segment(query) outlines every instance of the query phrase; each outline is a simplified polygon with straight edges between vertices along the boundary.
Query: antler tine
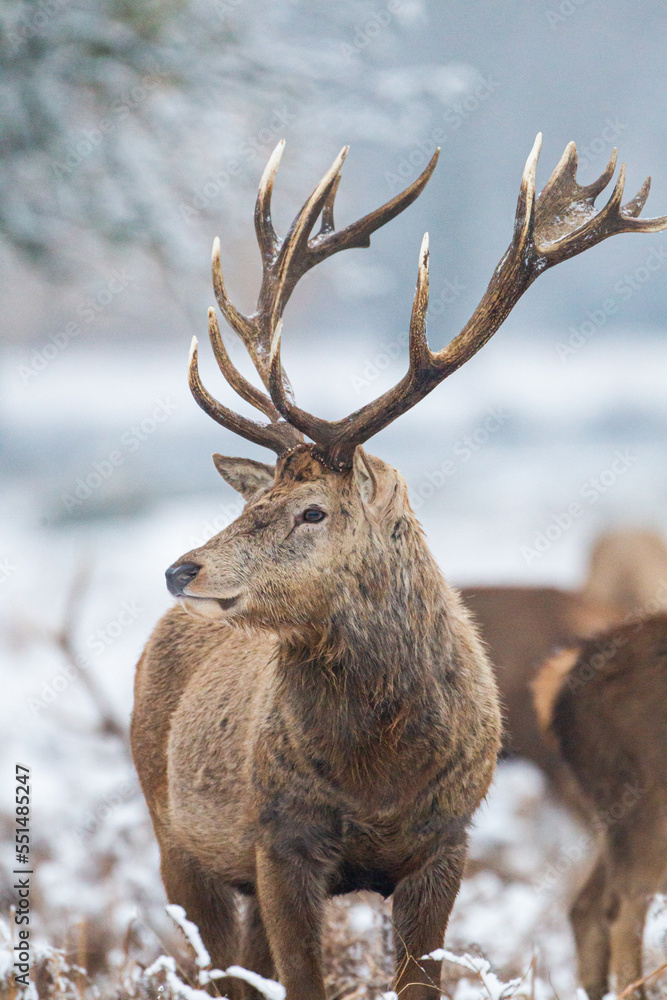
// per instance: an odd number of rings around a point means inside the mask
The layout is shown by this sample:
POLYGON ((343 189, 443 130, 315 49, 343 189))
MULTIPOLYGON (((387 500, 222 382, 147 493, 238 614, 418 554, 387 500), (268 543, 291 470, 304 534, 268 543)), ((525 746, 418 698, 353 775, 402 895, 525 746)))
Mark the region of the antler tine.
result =
POLYGON ((311 267, 333 254, 349 248, 365 248, 370 246, 370 238, 373 232, 387 223, 416 200, 423 190, 432 175, 439 158, 440 148, 437 148, 423 172, 414 182, 388 202, 340 231, 333 231, 333 202, 335 191, 331 196, 331 229, 323 230, 311 241, 308 267, 311 267))
POLYGON ((269 320, 269 344, 270 344, 276 324, 281 317, 285 306, 298 280, 312 265, 308 260, 308 241, 314 225, 328 199, 349 150, 349 146, 344 146, 328 170, 317 185, 295 218, 283 242, 277 260, 268 302, 264 299, 265 313, 261 307, 257 315, 269 320))
MULTIPOLYGON (((581 188, 582 194, 587 198, 592 198, 593 202, 605 187, 606 188, 615 171, 617 162, 617 149, 613 148, 610 158, 605 168, 600 177, 588 185, 581 188)), ((575 166, 575 176, 576 174, 576 164, 575 166)))
POLYGON ((423 238, 420 250, 417 283, 412 307, 409 331, 409 364, 408 371, 401 381, 377 400, 358 410, 345 421, 338 421, 342 433, 337 434, 331 452, 331 458, 335 466, 340 468, 349 463, 355 447, 367 440, 413 405, 419 399, 430 392, 441 379, 436 355, 429 348, 426 332, 426 321, 429 293, 429 236, 427 232, 423 238))
POLYGON ((275 178, 285 146, 285 141, 283 138, 276 146, 271 155, 261 178, 256 201, 254 217, 256 235, 263 260, 271 260, 280 249, 280 241, 275 232, 271 217, 271 200, 275 178))
POLYGON ((637 194, 625 204, 622 209, 623 214, 628 217, 637 217, 641 213, 650 192, 651 182, 651 178, 647 177, 637 194))
POLYGON ((234 412, 213 398, 202 384, 198 368, 198 338, 193 337, 191 345, 188 367, 188 380, 190 389, 198 405, 219 424, 250 441, 271 449, 280 455, 301 443, 301 436, 296 429, 283 421, 266 425, 258 423, 234 412))
POLYGON ((228 383, 241 397, 261 411, 272 421, 277 421, 280 415, 271 401, 267 396, 248 381, 234 366, 225 347, 221 334, 215 310, 211 307, 208 312, 208 319, 209 337, 216 360, 221 371, 228 383))
POLYGON ((427 231, 423 237, 420 251, 417 283, 414 297, 409 330, 409 356, 410 368, 416 375, 423 369, 432 365, 433 357, 428 345, 426 333, 426 319, 429 296, 429 235, 427 231))
POLYGON ((411 317, 409 348, 410 363, 408 372, 396 387, 342 421, 332 422, 321 419, 298 407, 286 394, 282 376, 281 355, 282 322, 277 325, 272 344, 270 368, 270 389, 273 402, 285 419, 317 443, 319 456, 325 463, 336 469, 345 468, 351 460, 351 455, 357 445, 362 443, 409 407, 404 404, 411 391, 419 392, 421 387, 440 377, 435 366, 435 357, 429 349, 426 334, 426 319, 429 289, 429 236, 425 233, 420 250, 418 276, 411 317))
POLYGON ((281 361, 282 319, 277 324, 272 341, 269 368, 269 386, 273 403, 288 423, 313 440, 327 447, 330 443, 333 435, 332 429, 334 425, 330 422, 317 417, 300 408, 290 397, 287 391, 281 361))
POLYGON ((255 346, 255 330, 252 321, 238 310, 230 300, 227 294, 224 282, 221 264, 220 241, 217 236, 213 243, 211 263, 213 284, 216 300, 228 323, 242 339, 256 366, 257 364, 255 346))
MULTIPOLYGON (((540 155, 542 142, 542 133, 538 133, 523 170, 515 215, 513 245, 517 241, 523 248, 532 238, 534 226, 535 202, 535 179, 537 163, 540 155)), ((565 157, 563 157, 560 164, 564 164, 565 157)))
POLYGON ((334 212, 334 204, 339 185, 341 175, 339 173, 336 177, 323 207, 322 212, 322 222, 321 227, 317 235, 319 237, 331 232, 335 231, 334 212))

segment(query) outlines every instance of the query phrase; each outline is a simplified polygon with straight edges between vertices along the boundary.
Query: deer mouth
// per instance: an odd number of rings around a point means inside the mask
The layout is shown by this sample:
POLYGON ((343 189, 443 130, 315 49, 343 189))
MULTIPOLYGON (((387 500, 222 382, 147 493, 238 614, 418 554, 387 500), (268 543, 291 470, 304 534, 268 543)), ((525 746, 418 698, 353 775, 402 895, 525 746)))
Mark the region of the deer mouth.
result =
POLYGON ((238 594, 227 598, 206 597, 191 595, 184 593, 179 599, 181 606, 187 611, 194 616, 218 621, 226 617, 225 612, 230 611, 239 602, 242 595, 238 594))
POLYGON ((216 598, 218 604, 223 611, 231 609, 239 601, 241 594, 234 595, 236 596, 225 598, 216 598))

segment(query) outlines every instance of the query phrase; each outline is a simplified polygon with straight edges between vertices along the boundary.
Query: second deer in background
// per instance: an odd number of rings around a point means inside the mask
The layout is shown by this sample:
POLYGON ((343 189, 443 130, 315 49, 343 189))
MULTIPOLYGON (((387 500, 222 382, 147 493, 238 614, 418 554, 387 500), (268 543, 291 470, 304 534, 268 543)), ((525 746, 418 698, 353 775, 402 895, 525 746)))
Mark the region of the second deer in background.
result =
MULTIPOLYGON (((580 979, 591 1000, 601 1000, 611 987, 620 993, 642 978, 642 942, 646 915, 654 894, 667 887, 667 613, 631 622, 557 654, 543 666, 534 684, 536 708, 547 739, 551 741, 572 780, 565 793, 567 801, 598 835, 599 851, 592 872, 576 898, 570 914, 577 948, 580 979)), ((645 997, 643 985, 632 991, 635 997, 645 997)))
POLYGON ((551 587, 505 586, 463 587, 460 593, 476 620, 494 666, 504 717, 503 751, 506 756, 519 756, 534 762, 547 777, 554 792, 566 795, 571 778, 552 742, 545 739, 536 715, 531 686, 540 667, 555 649, 591 637, 608 628, 667 609, 667 544, 655 531, 625 528, 607 531, 596 540, 591 551, 586 580, 580 590, 568 590, 551 587))

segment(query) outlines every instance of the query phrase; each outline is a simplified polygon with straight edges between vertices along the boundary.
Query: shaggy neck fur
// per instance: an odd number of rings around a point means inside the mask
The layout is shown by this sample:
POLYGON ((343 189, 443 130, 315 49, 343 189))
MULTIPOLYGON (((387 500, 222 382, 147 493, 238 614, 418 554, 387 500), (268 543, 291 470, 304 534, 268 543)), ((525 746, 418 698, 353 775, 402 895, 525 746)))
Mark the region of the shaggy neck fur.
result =
POLYGON ((348 710, 365 719, 377 714, 384 718, 400 712, 406 698, 419 698, 426 693, 425 684, 444 673, 451 658, 452 624, 448 611, 448 588, 425 543, 420 525, 409 511, 383 529, 388 533, 385 539, 372 532, 362 559, 366 570, 362 579, 352 572, 341 580, 340 601, 324 621, 311 623, 279 644, 278 669, 288 691, 301 693, 304 702, 321 704, 330 710, 344 702, 348 710))

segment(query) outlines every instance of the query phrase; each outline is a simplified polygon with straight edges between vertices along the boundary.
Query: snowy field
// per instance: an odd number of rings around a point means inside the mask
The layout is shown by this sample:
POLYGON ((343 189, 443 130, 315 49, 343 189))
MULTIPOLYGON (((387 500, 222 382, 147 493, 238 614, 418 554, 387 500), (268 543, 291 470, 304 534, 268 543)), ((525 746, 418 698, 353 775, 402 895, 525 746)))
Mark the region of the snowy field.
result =
MULTIPOLYGON (((1 708, 2 836, 10 839, 10 778, 17 760, 32 769, 34 857, 33 912, 43 997, 195 997, 178 990, 163 963, 151 977, 138 973, 165 951, 175 954, 191 987, 197 986, 192 959, 164 910, 156 844, 122 736, 99 733, 104 714, 126 730, 131 707, 134 664, 157 618, 169 605, 162 572, 180 554, 226 525, 239 509, 237 497, 214 475, 210 452, 251 454, 253 449, 212 426, 188 398, 183 370, 187 344, 159 359, 137 350, 134 364, 81 348, 25 384, 17 373, 23 356, 6 355, 3 388, 9 478, 2 499, 3 696, 1 708), (84 957, 97 994, 82 973, 64 970, 84 957)), ((500 346, 498 338, 464 371, 371 444, 371 449, 402 469, 443 571, 456 584, 529 581, 577 586, 591 539, 604 527, 633 522, 667 531, 667 464, 664 460, 664 346, 658 336, 592 338, 572 359, 560 360, 551 337, 514 336, 500 346), (582 510, 567 527, 562 515, 575 500, 582 510)), ((539 771, 521 761, 503 763, 473 830, 469 867, 446 938, 449 952, 486 959, 498 980, 449 963, 446 984, 454 1000, 507 996, 574 997, 575 989, 573 945, 566 915, 569 900, 583 878, 590 855, 586 836, 548 795, 539 771), (502 985, 517 977, 522 981, 503 992, 502 985)), ((326 949, 332 995, 377 997, 388 989, 388 906, 366 896, 332 903, 326 949)), ((352 409, 401 375, 405 355, 375 364, 383 349, 349 343, 311 367, 284 351, 300 403, 328 416, 352 409)), ((667 948, 667 907, 657 899, 646 930, 646 970, 659 966, 667 948)), ((7 846, 3 848, 1 983, 9 974, 8 914, 14 899, 7 846)), ((205 358, 204 374, 212 388, 221 384, 205 358)))

